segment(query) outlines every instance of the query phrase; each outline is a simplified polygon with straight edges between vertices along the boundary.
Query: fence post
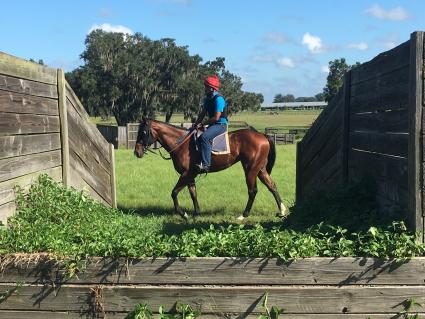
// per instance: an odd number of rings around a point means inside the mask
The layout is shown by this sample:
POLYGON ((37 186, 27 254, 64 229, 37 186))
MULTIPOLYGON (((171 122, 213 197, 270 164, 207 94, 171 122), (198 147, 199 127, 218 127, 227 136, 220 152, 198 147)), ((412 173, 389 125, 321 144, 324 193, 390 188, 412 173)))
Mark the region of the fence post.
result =
POLYGON ((116 188, 116 184, 115 165, 115 159, 114 146, 113 144, 109 144, 110 148, 109 147, 110 155, 110 159, 111 165, 110 169, 111 169, 110 173, 111 193, 111 198, 112 202, 111 205, 113 208, 117 208, 116 188))
POLYGON ((415 32, 411 34, 410 43, 409 98, 409 106, 408 104, 409 116, 408 124, 409 130, 408 157, 408 212, 407 219, 410 227, 416 231, 420 231, 423 233, 424 229, 422 211, 422 192, 421 190, 423 182, 422 160, 423 139, 421 135, 422 125, 422 111, 423 81, 422 77, 424 68, 423 63, 424 59, 423 55, 424 51, 424 32, 415 32))
POLYGON ((277 145, 277 140, 276 133, 274 133, 273 137, 274 135, 274 144, 277 145))
POLYGON ((57 77, 58 79, 58 103, 59 107, 61 140, 62 158, 62 182, 65 187, 68 187, 70 184, 70 169, 69 148, 68 125, 67 114, 66 101, 66 97, 65 78, 64 73, 62 69, 58 69, 57 77))
POLYGON ((126 129, 127 133, 126 136, 127 134, 126 139, 126 148, 129 149, 129 123, 126 124, 126 129))
POLYGON ((344 100, 343 111, 342 140, 342 183, 345 184, 348 182, 348 164, 349 140, 349 136, 350 106, 350 102, 351 80, 351 71, 348 71, 344 77, 344 89, 343 87, 344 100))

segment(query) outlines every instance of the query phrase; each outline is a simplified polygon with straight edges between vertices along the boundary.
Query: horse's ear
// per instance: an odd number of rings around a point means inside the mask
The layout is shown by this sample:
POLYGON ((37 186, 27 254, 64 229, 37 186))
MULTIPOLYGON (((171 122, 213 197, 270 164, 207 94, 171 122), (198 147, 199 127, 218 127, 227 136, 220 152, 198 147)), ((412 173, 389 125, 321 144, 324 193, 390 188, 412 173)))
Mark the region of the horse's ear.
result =
POLYGON ((141 119, 138 121, 141 123, 146 123, 147 119, 145 115, 143 115, 141 119))

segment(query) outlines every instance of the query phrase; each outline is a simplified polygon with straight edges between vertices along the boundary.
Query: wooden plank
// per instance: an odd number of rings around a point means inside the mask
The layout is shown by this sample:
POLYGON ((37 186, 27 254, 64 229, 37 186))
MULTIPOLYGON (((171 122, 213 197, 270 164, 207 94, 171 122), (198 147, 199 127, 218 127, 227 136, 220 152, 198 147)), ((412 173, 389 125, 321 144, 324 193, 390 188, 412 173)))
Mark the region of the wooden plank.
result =
POLYGON ((50 133, 60 132, 59 119, 57 116, 38 115, 25 114, 0 113, 0 136, 20 134, 27 134, 50 133))
POLYGON ((60 149, 60 133, 49 133, 51 134, 29 135, 17 135, 0 137, 0 158, 3 158, 19 156, 43 152, 60 149))
POLYGON ((409 89, 409 85, 406 83, 401 83, 396 87, 392 87, 388 88, 384 87, 378 91, 372 91, 368 94, 363 95, 355 97, 356 96, 350 97, 350 113, 357 113, 378 111, 395 110, 403 108, 407 108, 408 104, 409 89))
MULTIPOLYGON (((92 139, 88 137, 87 133, 82 126, 79 126, 71 117, 68 121, 69 131, 69 138, 70 148, 80 156, 80 158, 90 166, 97 166, 105 171, 109 176, 110 164, 110 154, 105 154, 99 151, 92 139)), ((93 172, 97 169, 93 168, 93 172)))
POLYGON ((340 149, 338 152, 332 153, 327 156, 331 156, 325 160, 320 159, 316 161, 311 165, 303 176, 303 186, 305 199, 308 199, 308 195, 311 195, 318 191, 322 191, 330 188, 334 188, 342 184, 343 180, 341 162, 342 156, 342 152, 340 149), (330 184, 326 182, 330 177, 334 177, 334 183, 330 184), (337 177, 333 176, 338 172, 339 176, 337 177))
MULTIPOLYGON (((104 199, 99 195, 97 191, 90 186, 79 174, 71 174, 70 179, 70 186, 78 190, 83 190, 91 197, 97 201, 108 207, 112 206, 104 199)), ((71 163, 71 168, 74 172, 76 169, 73 165, 72 161, 71 163)))
POLYGON ((69 137, 68 118, 68 114, 66 101, 65 84, 66 83, 64 73, 62 69, 58 69, 58 75, 57 73, 58 81, 58 98, 59 96, 58 104, 60 116, 61 138, 62 160, 62 180, 65 187, 70 186, 70 162, 69 137))
POLYGON ((321 172, 324 166, 334 166, 334 168, 341 167, 342 155, 342 136, 338 134, 335 134, 330 137, 326 143, 322 145, 322 149, 318 151, 308 164, 302 165, 301 175, 305 184, 307 182, 317 174, 321 172))
MULTIPOLYGON (((64 318, 69 319, 78 319, 90 317, 86 314, 82 314, 77 312, 67 312, 45 311, 14 311, 0 310, 0 319, 29 319, 27 318, 36 319, 60 319, 64 318)), ((125 314, 116 314, 110 313, 112 314, 107 314, 107 318, 120 318, 125 319, 125 314)))
POLYGON ((342 138, 341 143, 341 163, 340 161, 341 169, 341 175, 342 173, 341 180, 343 184, 347 183, 348 179, 348 153, 349 143, 350 119, 350 100, 352 92, 351 79, 351 71, 348 71, 344 77, 344 83, 342 88, 344 97, 343 108, 342 138))
POLYGON ((404 67, 397 69, 388 71, 386 70, 381 70, 382 73, 374 77, 351 86, 351 96, 356 97, 369 96, 374 93, 380 92, 386 88, 398 91, 400 87, 405 87, 399 84, 409 85, 409 65, 405 65, 404 67))
POLYGON ((422 122, 422 98, 423 72, 424 36, 423 32, 416 32, 411 34, 410 43, 411 48, 410 55, 410 74, 409 109, 409 138, 408 149, 409 153, 408 164, 408 190, 409 196, 407 218, 408 226, 415 231, 422 231, 424 226, 422 216, 422 193, 421 189, 423 177, 421 168, 422 162, 421 157, 423 150, 423 143, 421 138, 422 122))
POLYGON ((409 135, 406 133, 384 133, 365 131, 358 131, 349 133, 350 143, 350 147, 355 149, 384 154, 406 158, 408 157, 408 141, 409 135))
POLYGON ((61 165, 61 150, 56 150, 37 154, 34 154, 17 157, 2 159, 0 159, 0 182, 4 181, 32 173, 50 168, 56 167, 61 165))
POLYGON ((1 205, 0 206, 0 224, 5 225, 7 225, 7 218, 11 216, 15 213, 16 209, 16 205, 14 201, 12 201, 5 204, 1 205))
POLYGON ((110 173, 111 183, 110 181, 111 189, 111 195, 112 205, 110 205, 114 208, 117 208, 117 204, 116 185, 115 164, 115 154, 114 145, 112 144, 110 144, 110 156, 111 160, 110 161, 111 165, 110 169, 110 173))
POLYGON ((161 287, 107 288, 103 289, 104 310, 109 311, 128 311, 133 309, 134 304, 144 299, 154 310, 163 305, 166 311, 171 311, 177 302, 186 303, 199 308, 204 314, 226 312, 249 313, 258 313, 263 311, 261 304, 266 292, 268 293, 268 304, 284 308, 291 313, 341 313, 345 312, 354 313, 381 313, 399 311, 403 310, 403 302, 410 298, 414 298, 418 302, 422 304, 425 300, 424 294, 425 290, 424 286, 412 287, 335 287, 230 287, 161 287))
POLYGON ((80 159, 76 153, 71 150, 70 155, 70 165, 72 174, 77 174, 101 197, 111 206, 111 197, 110 190, 111 192, 110 183, 110 179, 108 178, 104 182, 92 173, 87 167, 84 162, 80 159))
POLYGON ((313 142, 304 143, 304 148, 303 155, 301 158, 301 166, 303 170, 318 154, 323 153, 323 148, 328 145, 330 139, 334 140, 336 144, 332 145, 335 150, 342 147, 340 143, 342 134, 342 123, 343 125, 342 110, 340 109, 335 109, 335 112, 331 113, 325 121, 320 130, 315 133, 313 142))
MULTIPOLYGON (((393 157, 377 154, 362 152, 354 150, 350 150, 349 157, 349 177, 351 181, 361 181, 364 179, 373 180, 376 187, 376 195, 388 200, 392 202, 391 206, 397 207, 404 211, 407 209, 408 188, 408 174, 407 159, 393 157)), ((395 209, 394 211, 388 211, 388 213, 395 213, 395 209)))
MULTIPOLYGON (((70 138, 70 153, 73 158, 78 157, 77 162, 81 164, 84 169, 86 174, 91 174, 94 179, 96 180, 96 184, 100 183, 101 185, 105 185, 106 187, 110 187, 110 172, 105 169, 100 163, 96 161, 96 157, 94 157, 87 151, 85 152, 79 148, 77 142, 70 138)), ((110 171, 110 166, 106 168, 110 171)), ((97 189, 93 184, 92 186, 97 189)))
POLYGON ((109 151, 108 143, 99 131, 94 124, 91 123, 88 114, 79 100, 75 93, 67 82, 65 82, 66 90, 67 103, 69 102, 74 107, 73 109, 79 116, 79 118, 83 119, 84 126, 92 140, 94 140, 100 145, 99 149, 103 150, 107 149, 106 155, 109 151))
MULTIPOLYGON (((81 117, 69 100, 67 98, 66 102, 67 104, 67 108, 68 122, 74 121, 75 125, 80 127, 85 134, 87 139, 89 139, 92 144, 97 148, 99 154, 102 154, 106 161, 109 163, 109 148, 108 144, 96 127, 92 126, 92 124, 88 122, 85 118, 81 117)), ((70 123, 67 124, 71 125, 70 123)))
MULTIPOLYGON (((425 286, 390 286, 372 287, 368 286, 316 287, 303 286, 267 287, 256 286, 234 287, 170 286, 164 287, 144 286, 126 287, 114 286, 99 288, 102 297, 101 301, 104 311, 110 312, 115 311, 124 312, 133 310, 135 305, 142 301, 148 303, 152 309, 157 309, 162 305, 167 312, 173 311, 176 303, 185 303, 199 309, 205 314, 226 312, 231 313, 259 313, 263 311, 262 302, 267 291, 268 294, 268 304, 284 308, 290 313, 309 314, 326 313, 392 313, 402 311, 405 300, 414 298, 420 304, 425 303, 425 286)), ((76 311, 87 312, 93 308, 94 297, 90 286, 24 286, 19 288, 18 294, 13 294, 0 304, 0 310, 26 310, 31 309, 39 311, 76 311)), ((7 286, 1 286, 4 291, 16 288, 16 286, 7 286)), ((419 309, 423 314, 424 309, 419 309)))
POLYGON ((0 90, 2 90, 19 93, 36 96, 51 98, 57 98, 58 96, 57 89, 56 85, 51 85, 43 83, 11 77, 0 74, 0 90))
POLYGON ((304 145, 311 143, 314 139, 315 134, 324 126, 326 121, 331 113, 335 112, 335 109, 341 109, 343 101, 343 94, 342 90, 339 90, 336 96, 332 99, 328 105, 319 115, 316 119, 313 124, 306 133, 299 145, 304 149, 304 145))
MULTIPOLYGON (((26 319, 30 318, 35 319, 60 319, 64 318, 68 319, 85 318, 92 316, 85 314, 81 314, 77 312, 31 311, 0 311, 0 319, 26 319)), ((285 313, 280 316, 286 319, 307 319, 311 318, 322 319, 364 319, 369 318, 371 314, 345 314, 291 314, 285 313)), ((224 318, 222 319, 239 318, 240 314, 232 312, 233 313, 222 313, 202 315, 197 318, 202 319, 213 319, 224 318)), ((127 312, 123 313, 111 312, 106 312, 103 318, 112 319, 126 319, 127 312)), ((397 318, 398 313, 391 313, 387 314, 373 314, 372 319, 384 319, 397 318)), ((254 314, 250 315, 243 314, 243 319, 258 319, 258 315, 254 314)), ((158 309, 152 309, 153 313, 159 318, 158 313, 158 309)), ((265 315, 265 310, 263 312, 265 315)))
POLYGON ((58 115, 58 107, 57 100, 47 98, 39 97, 17 93, 9 92, 0 90, 0 112, 15 113, 39 114, 42 115, 58 115))
POLYGON ((6 75, 24 79, 27 79, 39 82, 56 85, 57 83, 57 78, 56 69, 51 68, 47 67, 12 56, 2 52, 0 52, 0 73, 6 75))
POLYGON ((44 170, 39 171, 3 182, 0 183, 0 205, 15 200, 15 194, 13 190, 14 186, 18 185, 25 190, 27 190, 33 182, 37 179, 40 174, 47 174, 51 177, 56 181, 60 182, 62 179, 61 174, 62 176, 62 170, 61 165, 57 167, 51 168, 44 170))
POLYGON ((400 186, 407 190, 408 170, 408 163, 407 159, 380 154, 364 152, 350 148, 349 155, 349 171, 351 179, 356 178, 360 178, 368 176, 379 177, 396 181, 399 181, 400 186))
POLYGON ((363 81, 366 81, 372 78, 380 77, 382 74, 387 73, 393 70, 401 69, 410 63, 409 57, 410 55, 410 41, 407 41, 402 44, 388 51, 384 52, 380 54, 370 61, 357 66, 352 69, 352 83, 353 85, 363 81))
POLYGON ((360 257, 317 257, 286 261, 282 261, 275 258, 238 258, 234 257, 178 258, 115 258, 100 258, 96 257, 89 260, 86 269, 73 278, 66 278, 65 269, 58 267, 52 260, 21 264, 17 266, 9 265, 3 268, 0 284, 17 282, 46 284, 54 282, 56 284, 76 284, 85 285, 89 284, 116 285, 220 285, 264 285, 268 286, 299 285, 332 285, 336 286, 353 285, 423 285, 425 278, 425 257, 418 257, 405 260, 383 259, 360 257))
POLYGON ((387 132, 408 132, 408 109, 397 109, 399 110, 394 110, 378 112, 372 112, 356 114, 350 114, 350 131, 364 131, 387 132))

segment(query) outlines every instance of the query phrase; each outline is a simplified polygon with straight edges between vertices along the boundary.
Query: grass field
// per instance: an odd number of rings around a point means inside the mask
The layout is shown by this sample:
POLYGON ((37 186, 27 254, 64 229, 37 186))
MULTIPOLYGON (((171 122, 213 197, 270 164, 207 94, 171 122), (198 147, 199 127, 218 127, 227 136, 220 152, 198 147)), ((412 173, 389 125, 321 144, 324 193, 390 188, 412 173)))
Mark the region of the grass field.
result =
MULTIPOLYGON (((138 214, 146 216, 152 215, 157 216, 170 215, 171 220, 181 222, 180 217, 172 215, 174 211, 171 192, 179 176, 175 171, 171 161, 167 161, 157 156, 150 154, 141 159, 137 159, 133 154, 132 150, 121 150, 116 150, 117 195, 119 207, 126 211, 134 211, 138 214)), ((199 202, 202 215, 199 222, 232 222, 243 212, 248 198, 243 170, 239 162, 227 170, 198 177, 196 181, 199 202)), ((272 173, 272 177, 278 186, 279 192, 287 206, 292 206, 295 194, 295 145, 278 145, 277 150, 277 159, 272 173)), ((259 190, 252 209, 249 222, 263 222, 272 220, 278 209, 272 195, 260 181, 258 181, 259 190)), ((189 213, 193 213, 193 206, 187 188, 181 191, 179 198, 182 208, 189 213)))

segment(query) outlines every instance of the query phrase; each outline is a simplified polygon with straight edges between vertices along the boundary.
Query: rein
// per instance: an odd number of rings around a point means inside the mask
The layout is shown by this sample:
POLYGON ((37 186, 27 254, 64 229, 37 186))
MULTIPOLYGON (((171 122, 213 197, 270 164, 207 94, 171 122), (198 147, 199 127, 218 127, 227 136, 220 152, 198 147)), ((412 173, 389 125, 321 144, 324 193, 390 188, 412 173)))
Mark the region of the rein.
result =
MULTIPOLYGON (((173 152, 190 139, 190 137, 194 134, 196 130, 192 130, 191 132, 186 135, 182 141, 178 141, 182 138, 177 139, 176 146, 169 151, 168 153, 170 154, 173 152)), ((168 157, 168 158, 163 155, 160 149, 161 148, 163 148, 162 144, 161 147, 158 149, 159 153, 159 157, 160 156, 165 160, 171 160, 171 157, 168 157)), ((156 152, 147 147, 145 149, 150 152, 156 155, 158 155, 156 152)), ((151 135, 151 129, 149 124, 149 131, 148 129, 149 135, 150 137, 151 135)))

